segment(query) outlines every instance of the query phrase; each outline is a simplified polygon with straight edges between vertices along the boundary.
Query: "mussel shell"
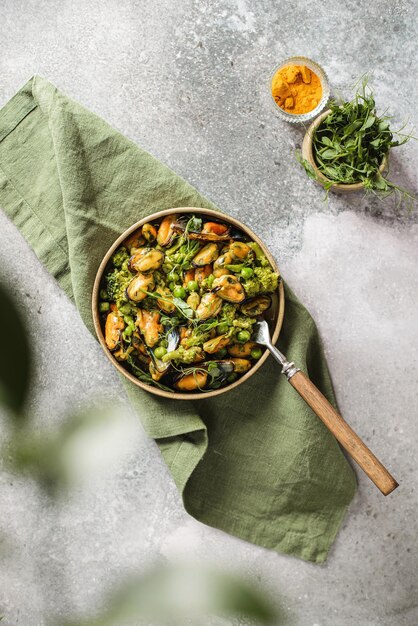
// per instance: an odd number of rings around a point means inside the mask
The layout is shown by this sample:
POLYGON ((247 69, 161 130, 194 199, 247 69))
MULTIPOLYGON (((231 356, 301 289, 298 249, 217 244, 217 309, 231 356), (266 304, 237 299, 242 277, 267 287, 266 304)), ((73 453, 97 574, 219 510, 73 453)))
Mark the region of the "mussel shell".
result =
POLYGON ((242 313, 250 317, 255 317, 260 315, 270 307, 272 303, 272 299, 268 294, 264 294, 253 297, 247 300, 242 304, 240 308, 242 313))
MULTIPOLYGON (((164 373, 168 371, 172 365, 171 362, 164 362, 156 357, 154 349, 148 348, 148 351, 151 357, 154 364, 156 370, 160 373, 164 373)), ((168 343, 167 348, 167 353, 174 351, 178 347, 180 336, 177 328, 174 328, 168 333, 167 338, 168 343)))
POLYGON ((224 382, 226 381, 227 377, 233 373, 235 368, 234 363, 232 359, 226 359, 222 360, 213 360, 208 362, 204 362, 199 366, 208 369, 210 364, 215 363, 218 368, 222 374, 220 377, 221 381, 224 382))

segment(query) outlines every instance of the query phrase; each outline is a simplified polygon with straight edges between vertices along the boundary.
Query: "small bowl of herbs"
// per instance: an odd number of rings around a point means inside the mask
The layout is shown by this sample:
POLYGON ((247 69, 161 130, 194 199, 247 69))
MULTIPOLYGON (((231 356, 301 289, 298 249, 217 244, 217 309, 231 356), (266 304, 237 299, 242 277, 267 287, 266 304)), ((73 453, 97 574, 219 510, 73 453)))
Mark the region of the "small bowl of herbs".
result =
POLYGON ((365 79, 352 100, 344 102, 332 100, 327 110, 314 120, 306 132, 303 142, 301 153, 298 157, 308 176, 323 186, 326 191, 354 192, 364 190, 385 196, 395 193, 402 199, 416 200, 413 194, 388 180, 387 175, 389 168, 389 153, 391 149, 407 142, 412 136, 403 132, 404 127, 397 131, 391 129, 391 116, 385 114, 378 116, 373 94, 365 79))

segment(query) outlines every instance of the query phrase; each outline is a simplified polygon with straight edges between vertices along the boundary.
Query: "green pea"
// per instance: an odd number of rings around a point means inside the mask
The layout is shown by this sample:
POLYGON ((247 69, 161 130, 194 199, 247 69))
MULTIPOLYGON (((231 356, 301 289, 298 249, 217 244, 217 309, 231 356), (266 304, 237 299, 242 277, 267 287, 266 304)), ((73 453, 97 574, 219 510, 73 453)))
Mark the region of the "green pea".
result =
POLYGON ((131 336, 135 329, 135 327, 131 325, 128 325, 125 329, 123 333, 124 337, 128 337, 131 336))
POLYGON ((101 302, 99 305, 99 310, 101 313, 106 312, 110 310, 110 306, 109 302, 101 302))
POLYGON ((134 319, 129 315, 124 315, 124 320, 127 325, 135 327, 134 321, 134 319))
POLYGON ((211 289, 214 281, 215 280, 215 276, 212 274, 211 274, 206 278, 208 288, 211 289))
POLYGON ((181 286, 176 286, 174 290, 173 291, 173 295, 178 298, 183 299, 185 298, 186 294, 186 290, 181 286))
POLYGON ((229 331, 229 326, 227 322, 223 322, 217 325, 217 333, 220 335, 224 334, 229 331))
POLYGON ((259 348, 253 348, 250 353, 252 358, 258 360, 262 355, 262 350, 259 348))
POLYGON ((177 287, 175 283, 173 282, 171 282, 170 281, 169 286, 170 289, 173 293, 176 288, 177 287))
POLYGON ((238 377, 238 375, 234 372, 227 377, 227 381, 230 383, 236 382, 235 381, 238 377))
POLYGON ((100 299, 104 301, 106 301, 110 298, 108 298, 108 294, 106 290, 107 289, 101 289, 99 293, 100 299))
POLYGON ((164 273, 168 274, 172 271, 173 267, 173 264, 169 262, 165 262, 162 267, 164 273))
POLYGON ((155 349, 154 354, 156 358, 161 359, 167 352, 166 348, 160 346, 155 349))
POLYGON ((131 305, 127 304, 120 307, 119 308, 120 313, 121 313, 124 315, 130 315, 132 311, 131 305))
POLYGON ((251 336, 250 332, 245 330, 239 331, 236 337, 239 343, 244 343, 250 340, 251 336))
POLYGON ((178 283, 180 279, 180 277, 178 273, 171 271, 167 277, 170 282, 178 283))
POLYGON ((254 272, 252 268, 250 267, 245 267, 241 270, 241 274, 242 278, 247 279, 251 278, 253 276, 254 272))
POLYGON ((187 289, 189 292, 193 292, 198 290, 199 288, 198 282, 195 280, 190 280, 187 284, 187 289))

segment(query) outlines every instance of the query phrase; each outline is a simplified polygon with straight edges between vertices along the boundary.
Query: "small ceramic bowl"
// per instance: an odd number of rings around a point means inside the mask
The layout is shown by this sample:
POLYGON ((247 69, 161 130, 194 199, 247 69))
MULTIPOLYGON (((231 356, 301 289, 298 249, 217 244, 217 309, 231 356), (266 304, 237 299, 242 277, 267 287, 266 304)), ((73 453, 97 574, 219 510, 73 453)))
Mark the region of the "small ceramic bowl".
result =
MULTIPOLYGON (((261 248, 275 272, 279 272, 276 262, 262 241, 245 225, 239 221, 222 213, 207 209, 190 207, 184 208, 173 208, 157 212, 146 217, 136 223, 126 230, 113 244, 105 255, 98 269, 93 287, 92 300, 92 313, 95 330, 100 343, 106 355, 119 372, 137 386, 159 396, 177 400, 193 400, 209 398, 222 394, 246 382, 263 364, 269 356, 269 351, 265 350, 260 359, 243 375, 234 382, 218 389, 205 392, 191 392, 187 393, 175 392, 168 392, 143 382, 138 379, 119 362, 108 348, 105 341, 103 330, 103 321, 99 312, 99 294, 103 278, 113 254, 116 250, 130 235, 144 224, 148 222, 156 223, 161 221, 165 216, 173 214, 183 215, 188 213, 192 213, 219 220, 231 225, 246 234, 250 240, 255 241, 261 248)), ((273 345, 277 340, 283 323, 285 302, 283 281, 280 281, 276 293, 272 295, 273 301, 271 306, 264 314, 265 318, 269 325, 273 345)))
MULTIPOLYGON (((314 159, 313 152, 312 136, 314 131, 321 123, 330 112, 329 108, 313 121, 305 134, 301 150, 302 158, 306 160, 312 167, 315 171, 319 179, 325 182, 331 182, 318 168, 314 159)), ((350 193, 363 190, 364 188, 364 184, 360 182, 353 184, 333 184, 330 190, 345 193, 350 193)), ((379 168, 380 173, 382 174, 388 171, 388 153, 383 159, 380 167, 379 168)), ((321 184, 318 180, 316 184, 321 184)))
POLYGON ((318 115, 323 111, 330 97, 330 88, 328 78, 322 67, 312 60, 306 57, 300 56, 294 56, 286 59, 276 67, 270 79, 269 86, 271 97, 274 104, 274 109, 280 118, 292 124, 304 124, 309 123, 318 115), (317 75, 320 80, 322 88, 322 97, 316 108, 304 114, 296 114, 288 113, 277 104, 273 97, 271 87, 273 78, 278 70, 289 65, 304 65, 317 75))

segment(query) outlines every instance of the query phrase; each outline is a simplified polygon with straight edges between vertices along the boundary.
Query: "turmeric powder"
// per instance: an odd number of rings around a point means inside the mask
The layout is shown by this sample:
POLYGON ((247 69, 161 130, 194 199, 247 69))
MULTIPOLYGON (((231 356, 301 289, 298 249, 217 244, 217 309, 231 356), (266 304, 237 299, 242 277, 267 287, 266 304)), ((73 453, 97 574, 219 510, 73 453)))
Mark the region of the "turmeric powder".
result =
POLYGON ((285 111, 292 114, 302 114, 307 113, 314 109, 320 102, 322 95, 322 86, 319 77, 306 66, 292 65, 280 67, 273 77, 271 85, 272 95, 276 103, 285 111))

